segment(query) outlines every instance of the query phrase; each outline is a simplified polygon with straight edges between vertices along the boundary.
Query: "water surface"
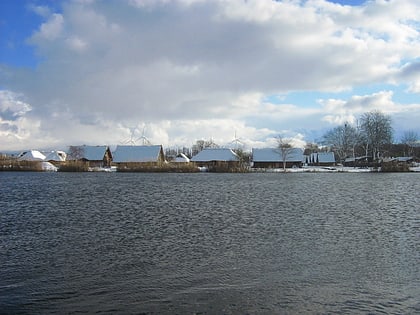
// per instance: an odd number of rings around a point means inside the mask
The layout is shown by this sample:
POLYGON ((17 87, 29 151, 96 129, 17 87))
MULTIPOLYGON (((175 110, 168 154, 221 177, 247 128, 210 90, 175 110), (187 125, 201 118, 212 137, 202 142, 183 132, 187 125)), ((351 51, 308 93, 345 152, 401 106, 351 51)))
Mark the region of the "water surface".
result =
POLYGON ((56 313, 237 314, 291 314, 336 313, 411 314, 420 312, 420 282, 419 259, 420 245, 419 174, 206 174, 40 173, 0 172, 0 313, 46 314, 56 313))

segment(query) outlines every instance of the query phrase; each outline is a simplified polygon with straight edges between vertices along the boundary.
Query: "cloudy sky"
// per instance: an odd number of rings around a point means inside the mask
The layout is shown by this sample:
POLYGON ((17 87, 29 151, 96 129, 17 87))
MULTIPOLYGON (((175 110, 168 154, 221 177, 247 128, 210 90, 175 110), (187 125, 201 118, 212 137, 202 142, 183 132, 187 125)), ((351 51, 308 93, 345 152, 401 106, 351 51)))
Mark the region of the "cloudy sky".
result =
POLYGON ((420 2, 416 0, 282 0, 76 0, 72 1, 38 0, 1 0, 0 5, 0 151, 49 148, 66 148, 69 144, 116 145, 132 139, 141 144, 141 136, 145 135, 152 143, 169 147, 190 146, 198 139, 211 139, 220 145, 229 145, 236 136, 249 148, 269 146, 277 135, 310 142, 319 141, 326 131, 345 122, 356 123, 360 114, 376 109, 391 116, 397 142, 402 133, 409 130, 420 132, 420 2))

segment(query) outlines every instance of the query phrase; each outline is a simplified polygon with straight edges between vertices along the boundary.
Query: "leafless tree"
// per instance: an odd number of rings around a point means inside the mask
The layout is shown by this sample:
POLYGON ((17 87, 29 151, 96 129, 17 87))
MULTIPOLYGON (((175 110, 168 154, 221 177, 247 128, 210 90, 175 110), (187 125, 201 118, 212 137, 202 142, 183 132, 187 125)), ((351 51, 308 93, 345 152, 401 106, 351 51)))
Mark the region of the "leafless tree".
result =
POLYGON ((192 147, 192 154, 193 156, 200 152, 204 149, 207 148, 219 148, 219 145, 215 143, 212 139, 208 140, 197 140, 195 144, 192 147))
POLYGON ((344 159, 349 156, 354 156, 354 149, 357 144, 359 139, 357 129, 350 124, 346 122, 344 125, 336 127, 328 131, 324 136, 324 143, 332 148, 336 153, 341 160, 345 160, 344 159))
POLYGON ((411 130, 407 130, 409 131, 405 131, 402 137, 401 142, 403 144, 407 147, 408 151, 407 149, 408 156, 410 156, 414 155, 414 147, 416 144, 419 138, 418 134, 415 131, 411 130))
POLYGON ((367 148, 372 151, 372 157, 375 159, 379 159, 383 146, 392 142, 393 130, 390 117, 376 110, 369 112, 363 114, 360 119, 360 132, 363 138, 367 148))
POLYGON ((277 135, 276 139, 277 143, 277 147, 276 149, 279 154, 281 159, 280 159, 283 163, 283 171, 286 172, 286 169, 287 159, 290 155, 294 148, 293 147, 290 140, 277 135))
POLYGON ((79 146, 70 146, 69 148, 68 155, 68 159, 73 160, 79 160, 83 158, 84 156, 84 151, 83 147, 79 146))

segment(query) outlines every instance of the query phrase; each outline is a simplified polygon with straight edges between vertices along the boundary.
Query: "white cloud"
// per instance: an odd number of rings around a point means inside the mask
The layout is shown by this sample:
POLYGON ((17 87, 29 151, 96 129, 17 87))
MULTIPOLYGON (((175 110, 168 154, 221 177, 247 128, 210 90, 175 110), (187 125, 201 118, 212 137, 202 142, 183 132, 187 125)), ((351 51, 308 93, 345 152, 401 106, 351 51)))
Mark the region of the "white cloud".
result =
POLYGON ((57 39, 60 34, 61 34, 63 27, 64 20, 62 15, 60 14, 53 14, 49 17, 48 21, 42 24, 38 32, 34 34, 34 38, 44 39, 49 40, 53 40, 57 39))
POLYGON ((198 139, 214 137, 220 143, 228 143, 236 131, 251 144, 258 145, 284 130, 301 135, 303 129, 318 130, 355 118, 359 113, 380 105, 380 109, 393 114, 403 113, 408 107, 394 103, 392 91, 382 91, 370 95, 342 98, 338 92, 369 84, 407 84, 413 92, 419 92, 420 80, 416 70, 416 58, 420 50, 419 21, 419 4, 415 1, 369 1, 359 7, 344 6, 321 0, 291 1, 251 0, 167 1, 128 0, 124 1, 73 1, 64 3, 60 13, 48 13, 47 8, 36 9, 47 18, 29 40, 43 60, 34 71, 18 72, 0 80, 0 86, 7 86, 9 90, 22 92, 33 110, 29 113, 32 120, 39 121, 37 136, 67 144, 79 142, 115 144, 127 138, 129 127, 147 123, 151 141, 167 145, 193 142, 198 139), (331 98, 305 105, 265 101, 267 95, 284 95, 297 91, 321 91, 333 93, 331 98))

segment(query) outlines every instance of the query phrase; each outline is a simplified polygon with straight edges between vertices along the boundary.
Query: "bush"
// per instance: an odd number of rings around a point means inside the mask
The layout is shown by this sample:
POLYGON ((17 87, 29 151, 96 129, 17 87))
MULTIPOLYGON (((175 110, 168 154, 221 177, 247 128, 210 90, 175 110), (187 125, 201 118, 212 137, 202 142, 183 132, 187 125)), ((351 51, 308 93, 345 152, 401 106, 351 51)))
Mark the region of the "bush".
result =
POLYGON ((15 158, 4 158, 0 159, 0 171, 42 171, 42 162, 40 161, 20 161, 15 158))
POLYGON ((59 166, 58 171, 63 172, 86 172, 89 170, 89 166, 87 162, 79 161, 68 161, 64 162, 59 166))
POLYGON ((381 172, 410 172, 408 164, 404 163, 390 162, 386 163, 382 163, 381 168, 381 172))

